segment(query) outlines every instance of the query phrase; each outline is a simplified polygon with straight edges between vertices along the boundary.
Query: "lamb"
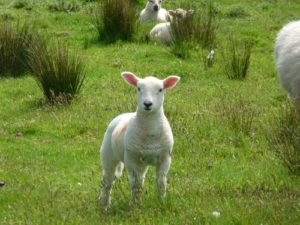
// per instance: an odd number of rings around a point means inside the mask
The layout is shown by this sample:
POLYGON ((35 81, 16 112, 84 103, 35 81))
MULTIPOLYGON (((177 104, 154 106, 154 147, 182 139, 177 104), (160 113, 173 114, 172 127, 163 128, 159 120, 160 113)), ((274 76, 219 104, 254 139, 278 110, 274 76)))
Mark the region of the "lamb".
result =
POLYGON ((293 101, 296 107, 298 112, 300 112, 300 20, 291 22, 284 26, 278 34, 275 45, 275 53, 277 69, 279 73, 279 79, 282 87, 286 90, 290 97, 293 101))
POLYGON ((169 10, 169 13, 172 17, 172 22, 166 22, 157 24, 150 32, 149 34, 150 38, 155 39, 158 43, 169 45, 173 43, 173 37, 172 32, 171 23, 175 23, 178 22, 178 19, 185 19, 192 15, 194 11, 192 10, 185 10, 180 8, 175 10, 169 10))
POLYGON ((161 7, 162 0, 148 0, 148 1, 144 9, 141 11, 140 16, 140 21, 143 22, 151 22, 159 20, 159 21, 164 22, 168 21, 170 20, 168 12, 166 9, 162 8, 161 7))
POLYGON ((137 94, 138 104, 136 112, 132 113, 125 113, 118 116, 112 120, 107 129, 101 147, 100 152, 103 170, 102 184, 102 188, 100 196, 100 206, 105 209, 110 205, 111 199, 111 194, 115 176, 118 178, 122 175, 122 171, 125 163, 129 175, 132 197, 135 202, 139 200, 146 173, 149 165, 156 166, 156 180, 159 196, 164 197, 166 193, 167 183, 167 175, 171 162, 171 154, 174 141, 170 125, 164 113, 163 104, 165 91, 174 87, 181 78, 177 76, 170 76, 163 80, 151 76, 143 79, 138 77, 130 72, 123 72, 121 75, 127 83, 133 86, 137 89, 137 94))

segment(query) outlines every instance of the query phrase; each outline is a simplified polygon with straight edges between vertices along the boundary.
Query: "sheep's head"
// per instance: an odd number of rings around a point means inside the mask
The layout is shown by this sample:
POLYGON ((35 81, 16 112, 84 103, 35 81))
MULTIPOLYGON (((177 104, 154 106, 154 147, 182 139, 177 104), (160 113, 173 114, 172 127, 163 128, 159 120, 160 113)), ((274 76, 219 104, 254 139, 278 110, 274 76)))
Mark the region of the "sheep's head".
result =
POLYGON ((161 109, 164 100, 164 96, 165 90, 175 87, 177 83, 181 78, 177 76, 168 76, 166 79, 162 80, 151 76, 143 78, 140 78, 130 72, 124 72, 121 74, 127 83, 137 88, 137 95, 138 105, 137 110, 143 112, 155 112, 161 109))
POLYGON ((158 12, 160 10, 161 6, 161 4, 163 0, 148 0, 146 7, 147 8, 152 11, 158 12))
POLYGON ((171 16, 176 19, 185 19, 193 15, 194 11, 195 10, 186 10, 179 8, 175 10, 170 10, 168 11, 171 16))

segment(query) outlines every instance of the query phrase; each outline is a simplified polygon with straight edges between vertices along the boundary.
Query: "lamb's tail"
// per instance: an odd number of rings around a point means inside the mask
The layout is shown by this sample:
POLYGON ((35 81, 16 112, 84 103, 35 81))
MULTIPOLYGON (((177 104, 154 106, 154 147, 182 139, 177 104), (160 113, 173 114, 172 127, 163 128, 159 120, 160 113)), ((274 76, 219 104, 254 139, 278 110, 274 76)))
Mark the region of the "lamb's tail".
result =
POLYGON ((123 162, 119 162, 116 168, 115 175, 119 180, 121 178, 124 167, 124 163, 123 162))

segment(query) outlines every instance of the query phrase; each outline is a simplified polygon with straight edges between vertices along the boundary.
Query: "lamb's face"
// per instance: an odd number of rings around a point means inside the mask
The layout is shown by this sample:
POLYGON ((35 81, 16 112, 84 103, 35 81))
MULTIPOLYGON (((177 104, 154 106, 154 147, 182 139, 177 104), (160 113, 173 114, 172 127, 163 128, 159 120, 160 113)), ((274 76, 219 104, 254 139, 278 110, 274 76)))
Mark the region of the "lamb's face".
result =
POLYGON ((176 19, 185 19, 193 15, 194 11, 195 10, 185 10, 183 9, 179 8, 175 10, 170 10, 168 11, 171 16, 176 19))
POLYGON ((146 7, 148 9, 152 11, 158 12, 160 10, 161 6, 162 0, 148 0, 146 7))
POLYGON ((131 85, 136 87, 137 91, 137 97, 138 105, 137 110, 140 112, 147 112, 147 113, 159 111, 162 107, 164 99, 164 94, 166 89, 172 88, 176 85, 180 78, 176 76, 170 76, 163 80, 153 77, 147 77, 142 79, 129 72, 123 72, 122 75, 125 80, 131 85))
POLYGON ((147 77, 139 80, 137 84, 137 91, 138 109, 144 111, 150 112, 154 112, 160 109, 162 106, 164 99, 164 91, 165 93, 163 81, 158 79, 154 77, 147 77))

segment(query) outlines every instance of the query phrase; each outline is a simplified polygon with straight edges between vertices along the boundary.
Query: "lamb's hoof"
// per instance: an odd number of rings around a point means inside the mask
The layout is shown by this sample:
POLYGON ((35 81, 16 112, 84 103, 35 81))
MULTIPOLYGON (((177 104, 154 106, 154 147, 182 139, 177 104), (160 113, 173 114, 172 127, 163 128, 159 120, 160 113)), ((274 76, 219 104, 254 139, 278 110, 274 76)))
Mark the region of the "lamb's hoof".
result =
POLYGON ((134 198, 130 199, 129 203, 129 207, 133 209, 140 208, 142 205, 141 201, 136 199, 132 199, 134 198))
POLYGON ((110 204, 110 202, 105 199, 100 198, 99 201, 99 205, 102 211, 103 210, 104 212, 108 211, 110 204))
POLYGON ((5 182, 1 181, 0 182, 0 188, 4 187, 5 186, 5 182))
POLYGON ((108 212, 109 208, 109 206, 99 206, 101 207, 101 211, 104 213, 108 212))
POLYGON ((105 205, 100 203, 100 205, 99 203, 101 211, 106 212, 108 211, 109 207, 109 205, 105 205))
POLYGON ((162 193, 158 195, 160 199, 165 199, 166 197, 166 193, 162 193))
POLYGON ((138 197, 136 196, 134 197, 132 197, 130 203, 132 205, 137 205, 137 206, 141 205, 141 199, 139 195, 138 197))

